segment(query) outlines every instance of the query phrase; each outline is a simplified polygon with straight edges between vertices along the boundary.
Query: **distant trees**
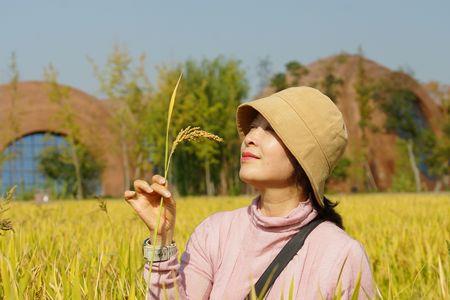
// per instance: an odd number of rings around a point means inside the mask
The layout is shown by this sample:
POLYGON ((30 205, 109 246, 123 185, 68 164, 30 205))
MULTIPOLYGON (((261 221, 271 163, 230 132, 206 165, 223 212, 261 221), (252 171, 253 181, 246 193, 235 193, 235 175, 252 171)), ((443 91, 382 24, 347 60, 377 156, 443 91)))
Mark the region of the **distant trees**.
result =
POLYGON ((330 179, 333 179, 337 181, 345 181, 349 176, 349 174, 348 169, 352 162, 349 158, 345 157, 342 157, 337 163, 330 176, 330 179))
POLYGON ((292 79, 289 84, 291 86, 298 86, 300 83, 301 78, 309 73, 309 71, 304 65, 297 61, 293 60, 293 61, 288 62, 285 66, 287 74, 291 76, 293 78, 292 79))
POLYGON ((159 70, 159 86, 150 103, 150 113, 147 120, 154 151, 153 160, 160 170, 162 169, 162 152, 164 139, 163 135, 167 110, 167 106, 173 87, 181 72, 183 72, 183 78, 177 94, 177 102, 173 115, 171 136, 175 136, 180 129, 189 125, 200 127, 223 138, 225 142, 220 144, 207 141, 187 144, 182 146, 173 160, 174 180, 181 194, 197 194, 204 193, 208 195, 219 194, 235 194, 240 193, 242 185, 238 177, 239 165, 240 141, 236 130, 235 115, 236 108, 247 95, 248 91, 248 83, 239 61, 220 56, 214 59, 204 59, 200 61, 190 60, 175 66, 162 66, 159 70), (191 173, 201 169, 201 173, 191 173))
POLYGON ((280 91, 289 87, 299 86, 301 80, 303 76, 308 74, 309 72, 306 66, 295 60, 292 60, 285 64, 285 72, 282 72, 274 74, 271 79, 270 82, 271 87, 275 89, 276 92, 280 91))
POLYGON ((140 178, 149 168, 151 147, 148 135, 148 128, 142 124, 148 124, 146 120, 150 112, 149 107, 150 99, 152 88, 146 74, 145 65, 145 55, 142 55, 135 59, 129 54, 126 48, 116 45, 108 58, 104 67, 100 68, 93 60, 89 58, 100 85, 100 91, 106 95, 111 102, 113 119, 110 125, 117 134, 117 143, 120 149, 110 149, 118 152, 122 159, 122 167, 124 171, 124 189, 129 189, 133 178, 140 178))
MULTIPOLYGON (((179 75, 183 73, 173 117, 170 136, 174 138, 180 129, 190 126, 198 126, 223 138, 225 143, 213 143, 207 140, 181 146, 174 157, 171 177, 174 185, 182 195, 192 194, 225 195, 241 193, 243 185, 238 176, 240 165, 238 160, 241 142, 236 130, 235 115, 237 106, 248 96, 249 86, 245 71, 238 60, 226 58, 222 56, 213 59, 191 60, 176 64, 159 66, 157 80, 152 86, 146 74, 144 54, 134 59, 126 48, 115 46, 104 65, 100 67, 90 59, 102 93, 108 98, 113 117, 110 125, 117 138, 117 148, 109 149, 120 154, 124 175, 124 188, 128 188, 133 180, 162 172, 164 163, 164 143, 168 101, 179 75)), ((448 184, 449 176, 450 128, 449 113, 450 87, 433 82, 426 85, 431 96, 441 104, 444 116, 437 136, 430 128, 420 109, 419 100, 408 84, 403 72, 394 72, 381 79, 371 78, 366 70, 363 54, 360 49, 356 69, 356 76, 352 82, 355 93, 360 118, 358 124, 361 134, 361 143, 351 156, 342 158, 334 169, 330 179, 337 181, 351 181, 364 190, 374 191, 378 189, 370 162, 372 154, 369 145, 369 136, 381 130, 396 134, 400 139, 395 148, 402 159, 396 161, 396 171, 393 185, 396 190, 408 189, 421 190, 420 171, 437 179, 436 190, 448 184), (385 116, 385 123, 377 127, 372 120, 375 110, 381 110, 385 116), (401 174, 406 167, 408 174, 401 174)), ((68 88, 58 84, 58 73, 51 64, 45 71, 49 99, 61 108, 61 112, 57 117, 67 133, 68 148, 61 150, 49 148, 40 157, 40 168, 51 180, 69 182, 73 188, 67 190, 80 198, 92 193, 92 186, 88 185, 99 173, 102 167, 78 141, 81 133, 75 118, 75 113, 69 103, 68 88)), ((349 59, 349 55, 341 54, 332 61, 326 61, 320 77, 308 76, 309 68, 294 59, 286 63, 282 72, 272 75, 270 59, 266 58, 260 61, 258 72, 261 88, 268 87, 276 91, 308 82, 322 91, 334 101, 342 96, 344 81, 335 68, 349 59)), ((18 88, 19 74, 14 53, 10 65, 11 78, 9 84, 13 104, 20 96, 18 88)), ((10 135, 16 136, 20 129, 18 111, 14 110, 8 118, 10 135)), ((8 158, 0 153, 0 164, 8 158)))
POLYGON ((136 64, 126 49, 115 46, 105 66, 101 69, 91 60, 96 75, 99 81, 101 91, 112 101, 113 115, 112 128, 116 128, 118 144, 125 176, 124 185, 129 186, 132 180, 146 176, 153 172, 162 173, 164 162, 163 154, 168 103, 178 77, 183 71, 183 77, 177 95, 177 101, 173 115, 170 137, 174 138, 180 129, 190 126, 198 126, 223 138, 226 142, 220 144, 204 141, 182 145, 173 160, 173 172, 170 176, 181 194, 219 194, 240 193, 241 185, 238 177, 240 141, 236 130, 235 117, 235 109, 248 94, 248 83, 239 61, 222 57, 198 61, 190 60, 174 65, 164 65, 159 67, 156 88, 152 86, 146 76, 144 56, 139 57, 136 64), (198 169, 204 172, 194 174, 198 169))
POLYGON ((264 89, 270 85, 270 83, 272 75, 272 68, 273 66, 269 56, 266 56, 258 61, 257 68, 257 76, 259 81, 258 86, 259 91, 263 91, 264 89))
POLYGON ((362 157, 356 159, 354 163, 361 161, 362 169, 359 165, 356 169, 364 171, 362 175, 365 189, 374 191, 378 190, 370 165, 370 155, 371 157, 368 138, 368 131, 377 131, 378 129, 372 122, 371 120, 374 109, 372 102, 373 95, 375 87, 374 82, 367 76, 364 64, 364 59, 361 47, 359 51, 357 66, 357 71, 356 80, 353 87, 354 87, 356 94, 356 102, 357 100, 360 116, 360 120, 357 122, 362 134, 361 139, 361 150, 355 152, 362 157))
POLYGON ((325 68, 325 73, 321 80, 318 83, 318 88, 334 102, 336 102, 339 95, 339 88, 344 84, 344 80, 335 74, 333 64, 328 64, 325 68))
POLYGON ((386 113, 386 120, 384 126, 386 131, 394 133, 406 142, 407 152, 410 163, 411 169, 414 175, 416 191, 421 191, 420 173, 417 160, 421 158, 423 153, 418 146, 424 141, 426 131, 429 126, 419 107, 417 96, 405 85, 404 74, 400 72, 393 72, 388 76, 380 80, 377 85, 374 96, 379 103, 379 107, 386 113))
POLYGON ((426 158, 426 162, 430 167, 430 173, 436 177, 437 177, 437 183, 434 189, 437 191, 441 189, 442 185, 449 186, 450 166, 450 85, 444 85, 437 82, 429 82, 426 86, 432 98, 433 98, 439 103, 442 108, 443 117, 440 128, 441 132, 437 139, 431 132, 427 131, 425 140, 424 147, 428 149, 428 154, 426 158))
MULTIPOLYGON (((56 69, 50 64, 44 71, 44 76, 48 86, 48 96, 50 101, 56 104, 59 108, 59 113, 55 117, 67 134, 66 138, 68 142, 68 150, 70 154, 70 163, 73 167, 74 170, 76 198, 79 200, 84 197, 84 192, 83 188, 81 167, 82 163, 80 156, 81 149, 81 145, 78 140, 80 135, 80 127, 75 119, 75 113, 71 105, 69 95, 69 89, 67 86, 63 86, 58 83, 58 74, 56 69)), ((44 160, 44 162, 51 163, 51 160, 44 160)))
MULTIPOLYGON (((18 108, 17 102, 20 97, 18 86, 20 79, 20 74, 17 63, 17 57, 14 51, 11 55, 9 66, 8 65, 9 73, 8 90, 10 94, 10 101, 11 109, 7 118, 8 122, 8 126, 4 126, 2 132, 3 138, 7 140, 12 140, 12 147, 14 148, 16 142, 15 138, 19 133, 21 128, 20 119, 20 112, 18 108)), ((16 158, 18 153, 16 148, 16 150, 13 154, 13 152, 8 155, 0 152, 0 169, 4 162, 16 158)), ((13 172, 13 178, 17 178, 17 172, 14 168, 10 171, 13 172)), ((2 179, 0 176, 0 186, 2 179)), ((13 164, 13 168, 17 165, 13 164)))
POLYGON ((79 197, 79 180, 81 184, 82 197, 87 197, 96 195, 101 171, 103 167, 89 152, 83 145, 80 144, 76 147, 78 163, 77 168, 73 162, 73 147, 69 145, 65 147, 61 147, 51 146, 46 148, 40 153, 38 158, 39 162, 38 167, 39 171, 47 177, 54 181, 60 189, 58 192, 60 197, 70 197, 72 196, 79 197))

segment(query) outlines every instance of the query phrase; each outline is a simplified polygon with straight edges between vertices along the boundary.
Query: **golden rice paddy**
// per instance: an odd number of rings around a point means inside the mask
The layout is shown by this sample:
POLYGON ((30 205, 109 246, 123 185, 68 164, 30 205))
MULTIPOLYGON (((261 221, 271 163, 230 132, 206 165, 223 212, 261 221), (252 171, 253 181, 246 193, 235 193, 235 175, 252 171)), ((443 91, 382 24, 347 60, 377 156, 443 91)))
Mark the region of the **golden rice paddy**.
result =
MULTIPOLYGON (((144 299, 145 285, 142 274, 143 260, 141 246, 143 240, 150 234, 143 223, 124 200, 106 200, 106 208, 101 209, 97 200, 83 201, 57 201, 47 204, 38 204, 15 201, 4 215, 12 221, 14 232, 6 230, 0 238, 0 299, 144 299)), ((343 216, 346 229, 350 235, 362 242, 370 259, 374 276, 382 298, 387 299, 448 299, 450 278, 450 194, 384 194, 336 195, 329 197, 340 202, 338 209, 343 216)), ((229 210, 248 205, 254 196, 233 197, 190 197, 177 199, 177 217, 175 238, 181 253, 192 231, 206 217, 216 211, 229 210)))

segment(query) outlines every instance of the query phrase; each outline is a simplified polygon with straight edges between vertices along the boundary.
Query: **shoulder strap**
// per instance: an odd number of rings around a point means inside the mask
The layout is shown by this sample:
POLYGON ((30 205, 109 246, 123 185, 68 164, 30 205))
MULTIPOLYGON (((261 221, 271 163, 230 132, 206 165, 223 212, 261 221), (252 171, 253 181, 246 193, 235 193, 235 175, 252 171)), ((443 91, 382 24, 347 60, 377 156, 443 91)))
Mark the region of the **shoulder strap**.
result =
MULTIPOLYGON (((263 299, 268 290, 269 290, 277 278, 286 266, 300 249, 303 245, 307 237, 318 225, 324 221, 324 219, 316 218, 300 229, 286 244, 267 268, 256 283, 255 288, 257 299, 263 299)), ((251 299, 251 291, 246 298, 247 300, 251 299)))

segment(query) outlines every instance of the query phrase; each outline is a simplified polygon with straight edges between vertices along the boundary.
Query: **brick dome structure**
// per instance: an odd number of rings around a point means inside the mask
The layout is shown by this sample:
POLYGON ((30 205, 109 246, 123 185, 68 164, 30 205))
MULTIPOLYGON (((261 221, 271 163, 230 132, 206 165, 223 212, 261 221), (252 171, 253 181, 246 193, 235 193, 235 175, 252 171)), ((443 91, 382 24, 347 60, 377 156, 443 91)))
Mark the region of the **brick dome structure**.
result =
MULTIPOLYGON (((349 142, 344 156, 353 159, 355 153, 362 145, 362 131, 358 123, 361 118, 355 85, 358 79, 358 71, 361 63, 367 78, 374 80, 381 79, 393 74, 393 71, 373 61, 358 55, 340 54, 318 60, 306 66, 309 72, 301 77, 297 85, 305 85, 314 86, 323 91, 320 83, 329 73, 342 80, 337 87, 337 96, 333 99, 343 114, 349 133, 349 142)), ((369 165, 376 184, 379 190, 386 190, 391 187, 395 166, 396 155, 395 150, 397 135, 385 132, 372 132, 368 129, 367 133, 369 160, 369 165)), ((442 118, 442 111, 438 104, 432 99, 424 87, 409 75, 402 73, 395 76, 401 76, 401 83, 416 95, 420 112, 427 124, 436 134, 440 134, 439 123, 442 118)), ((371 103, 374 108, 371 120, 373 124, 383 129, 386 116, 384 112, 378 108, 372 99, 371 103)), ((355 179, 351 178, 343 182, 329 182, 335 190, 350 191, 354 185, 355 179)), ((421 180, 430 189, 434 188, 435 182, 421 173, 421 180)), ((276 91, 273 87, 267 86, 258 97, 263 97, 276 91)), ((292 83, 293 77, 287 74, 287 83, 292 83)))
MULTIPOLYGON (((0 153, 12 142, 30 134, 46 132, 66 136, 68 131, 57 117, 63 108, 49 99, 49 86, 46 82, 32 81, 18 83, 17 88, 13 90, 11 84, 0 85, 0 132, 0 153), (14 129, 10 120, 19 125, 14 129)), ((121 196, 124 190, 122 165, 119 153, 116 149, 115 139, 110 126, 111 114, 103 101, 74 88, 69 88, 68 103, 74 114, 74 120, 79 129, 78 141, 83 144, 94 157, 105 166, 100 178, 102 195, 121 196)))

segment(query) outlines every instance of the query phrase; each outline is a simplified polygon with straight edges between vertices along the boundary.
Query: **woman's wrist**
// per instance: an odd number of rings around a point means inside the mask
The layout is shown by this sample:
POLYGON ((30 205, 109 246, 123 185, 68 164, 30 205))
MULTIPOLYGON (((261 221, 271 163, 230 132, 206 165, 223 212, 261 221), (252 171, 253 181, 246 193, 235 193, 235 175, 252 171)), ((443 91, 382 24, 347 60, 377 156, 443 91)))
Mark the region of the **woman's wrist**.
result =
POLYGON ((150 238, 148 238, 144 240, 143 245, 143 255, 146 260, 152 262, 157 263, 166 261, 172 258, 177 252, 177 247, 175 243, 168 245, 154 245, 150 242, 150 238))
POLYGON ((156 240, 153 240, 153 233, 150 234, 149 239, 152 245, 157 246, 167 246, 173 243, 173 233, 168 233, 164 235, 158 235, 156 236, 156 240))

